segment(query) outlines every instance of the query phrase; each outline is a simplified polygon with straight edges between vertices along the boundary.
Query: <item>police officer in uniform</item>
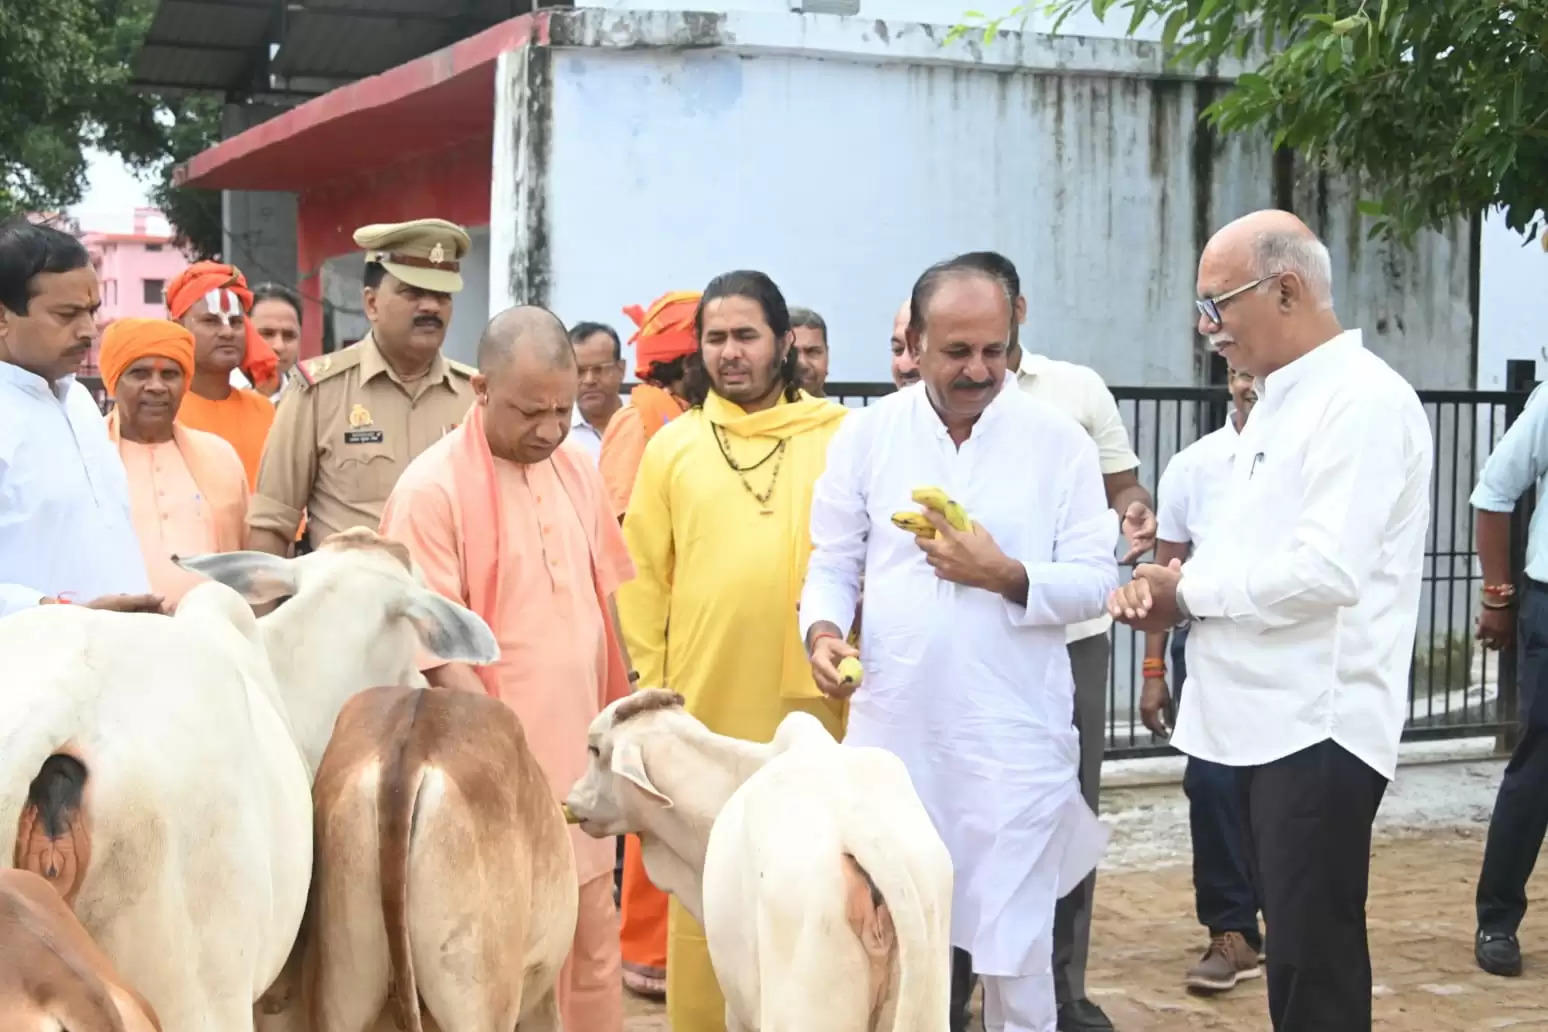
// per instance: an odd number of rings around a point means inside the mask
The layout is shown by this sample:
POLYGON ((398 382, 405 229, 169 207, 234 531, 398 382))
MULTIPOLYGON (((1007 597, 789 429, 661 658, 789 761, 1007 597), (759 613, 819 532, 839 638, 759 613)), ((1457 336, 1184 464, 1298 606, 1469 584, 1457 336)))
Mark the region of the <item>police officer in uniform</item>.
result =
POLYGON ((307 547, 314 547, 333 533, 360 526, 377 528, 387 496, 410 461, 463 419, 474 399, 469 379, 476 370, 443 357, 441 348, 452 313, 452 295, 461 290, 460 261, 470 248, 470 238, 460 226, 437 218, 394 224, 374 224, 357 229, 353 239, 366 253, 363 302, 372 329, 364 339, 344 349, 298 364, 280 402, 263 457, 248 517, 248 548, 289 556, 305 514, 307 547))

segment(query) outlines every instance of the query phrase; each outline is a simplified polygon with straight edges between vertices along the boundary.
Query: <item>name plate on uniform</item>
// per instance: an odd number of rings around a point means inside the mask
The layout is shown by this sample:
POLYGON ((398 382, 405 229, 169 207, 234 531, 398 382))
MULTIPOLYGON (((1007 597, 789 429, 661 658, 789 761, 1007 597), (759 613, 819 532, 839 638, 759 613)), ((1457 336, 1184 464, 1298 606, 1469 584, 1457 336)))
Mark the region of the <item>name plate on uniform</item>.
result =
POLYGON ((346 444, 381 444, 384 439, 384 432, 379 429, 358 429, 346 431, 344 438, 346 444))

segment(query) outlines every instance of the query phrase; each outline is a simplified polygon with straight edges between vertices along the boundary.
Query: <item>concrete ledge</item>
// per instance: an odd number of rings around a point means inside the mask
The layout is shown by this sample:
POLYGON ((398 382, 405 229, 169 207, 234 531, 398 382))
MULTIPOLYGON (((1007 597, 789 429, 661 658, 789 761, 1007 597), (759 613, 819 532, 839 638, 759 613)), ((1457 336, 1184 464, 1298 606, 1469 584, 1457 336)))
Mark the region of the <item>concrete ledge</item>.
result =
MULTIPOLYGON (((1182 755, 1123 760, 1110 760, 1103 763, 1102 788, 1128 788, 1181 783, 1186 760, 1182 755)), ((1399 757, 1400 778, 1402 768, 1413 765, 1446 762, 1471 762, 1495 758, 1495 740, 1491 737, 1404 742, 1400 746, 1399 757)))
POLYGON ((1157 79, 1228 81, 1254 66, 1249 62, 1229 60, 1212 69, 1196 71, 1169 66, 1165 49, 1158 42, 1003 30, 986 43, 981 31, 972 31, 946 46, 950 25, 821 14, 750 12, 709 12, 581 8, 549 11, 547 43, 555 47, 719 49, 750 55, 775 53, 866 61, 972 66, 989 70, 1076 74, 1157 79))

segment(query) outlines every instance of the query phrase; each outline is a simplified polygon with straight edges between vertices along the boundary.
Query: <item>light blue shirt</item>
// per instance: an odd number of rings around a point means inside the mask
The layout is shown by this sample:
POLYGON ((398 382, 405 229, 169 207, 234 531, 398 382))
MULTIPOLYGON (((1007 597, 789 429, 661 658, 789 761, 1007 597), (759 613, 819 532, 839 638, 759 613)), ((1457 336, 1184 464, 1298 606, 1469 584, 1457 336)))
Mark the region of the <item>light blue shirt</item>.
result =
POLYGON ((70 375, 51 386, 39 376, 11 363, 0 362, 0 616, 35 605, 45 596, 65 595, 83 603, 108 594, 149 592, 148 576, 131 519, 127 475, 101 415, 89 392, 70 375))
POLYGON ((1548 583, 1548 494, 1544 493, 1548 486, 1548 397, 1539 386, 1530 396, 1523 411, 1501 439, 1486 462, 1470 499, 1473 508, 1493 512, 1513 512, 1521 496, 1535 483, 1540 499, 1530 522, 1527 540, 1525 574, 1534 581, 1548 583))

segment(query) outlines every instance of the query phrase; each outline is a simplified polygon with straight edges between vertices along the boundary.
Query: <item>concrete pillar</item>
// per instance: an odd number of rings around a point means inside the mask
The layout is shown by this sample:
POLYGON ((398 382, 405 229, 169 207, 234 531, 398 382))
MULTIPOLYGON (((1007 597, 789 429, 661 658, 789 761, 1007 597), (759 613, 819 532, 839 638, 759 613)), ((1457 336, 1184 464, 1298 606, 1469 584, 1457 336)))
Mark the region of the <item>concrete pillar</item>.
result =
MULTIPOLYGON (((222 191, 223 258, 240 268, 252 285, 271 280, 294 288, 298 280, 296 239, 297 211, 295 194, 287 192, 250 191, 222 191)), ((228 138, 284 112, 286 108, 267 105, 243 105, 227 104, 222 112, 222 138, 228 138)))
POLYGON ((491 166, 490 220, 487 306, 492 313, 519 303, 547 304, 551 284, 546 204, 548 155, 551 124, 551 50, 528 45, 498 55, 495 78, 494 133, 491 166))

